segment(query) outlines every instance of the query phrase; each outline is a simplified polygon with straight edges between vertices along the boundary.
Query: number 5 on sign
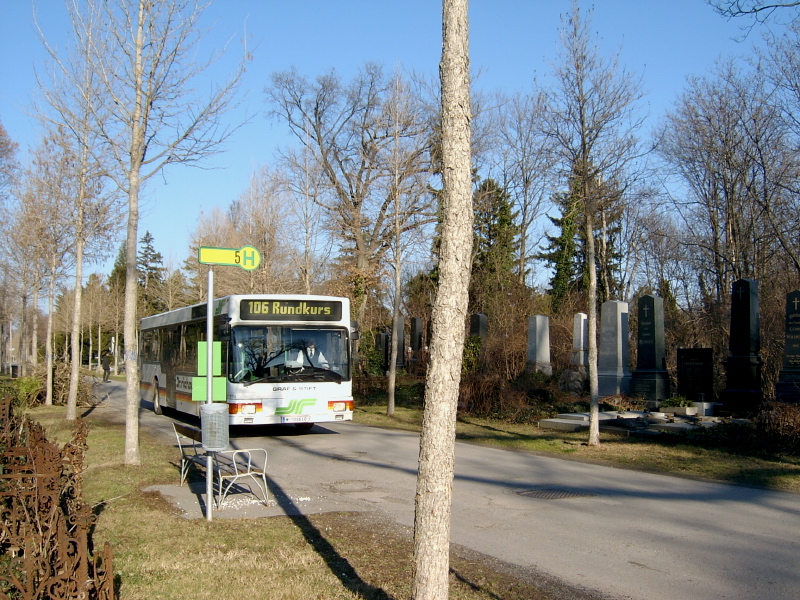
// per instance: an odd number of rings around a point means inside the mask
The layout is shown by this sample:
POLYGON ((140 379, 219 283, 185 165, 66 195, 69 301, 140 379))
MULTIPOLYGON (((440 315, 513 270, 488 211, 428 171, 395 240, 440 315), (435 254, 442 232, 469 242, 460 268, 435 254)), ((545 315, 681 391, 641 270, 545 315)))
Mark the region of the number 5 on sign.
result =
POLYGON ((206 264, 230 266, 238 266, 248 271, 256 269, 260 266, 261 258, 259 251, 255 248, 251 246, 246 246, 239 249, 207 247, 200 247, 198 250, 198 262, 202 264, 206 264))

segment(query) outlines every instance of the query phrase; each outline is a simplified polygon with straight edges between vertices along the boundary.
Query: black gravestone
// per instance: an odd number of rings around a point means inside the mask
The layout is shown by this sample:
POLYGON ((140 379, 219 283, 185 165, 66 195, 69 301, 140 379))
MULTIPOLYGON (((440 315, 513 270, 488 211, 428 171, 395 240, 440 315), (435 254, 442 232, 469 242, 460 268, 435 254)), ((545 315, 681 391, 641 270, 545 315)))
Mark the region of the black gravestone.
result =
POLYGON ((485 342, 487 335, 487 315, 480 313, 471 315, 470 322, 470 329, 469 336, 478 336, 485 342))
POLYGON ((779 379, 775 389, 776 401, 790 403, 800 403, 800 291, 794 291, 787 294, 786 307, 785 334, 785 342, 783 366, 779 375, 779 379))
POLYGON ((677 389, 679 395, 696 402, 713 402, 714 394, 714 379, 713 348, 678 348, 677 353, 677 389))
POLYGON ((732 284, 729 355, 724 364, 726 372, 726 387, 720 396, 726 411, 746 415, 756 413, 763 397, 761 386, 760 330, 758 285, 756 281, 748 279, 739 279, 732 284))
POLYGON ((412 352, 417 353, 422 347, 422 319, 418 317, 413 317, 411 320, 411 324, 410 343, 412 352))
POLYGON ((631 377, 630 395, 643 398, 647 401, 656 401, 666 399, 669 394, 669 375, 666 369, 665 350, 663 298, 651 295, 645 295, 638 300, 637 365, 631 377))
MULTIPOLYGON (((405 368, 406 364, 405 355, 406 355, 405 336, 405 321, 404 317, 398 317, 397 330, 397 334, 398 336, 396 344, 397 348, 397 355, 396 366, 399 368, 405 368)), ((389 364, 390 360, 387 360, 387 364, 389 364)))

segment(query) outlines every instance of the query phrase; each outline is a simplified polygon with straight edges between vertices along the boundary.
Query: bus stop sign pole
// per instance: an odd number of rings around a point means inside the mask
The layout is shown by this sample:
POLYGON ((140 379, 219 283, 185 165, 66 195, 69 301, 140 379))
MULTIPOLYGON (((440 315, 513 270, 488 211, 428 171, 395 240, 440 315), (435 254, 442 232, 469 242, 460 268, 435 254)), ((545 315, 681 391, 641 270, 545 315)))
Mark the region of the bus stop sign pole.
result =
MULTIPOLYGON (((214 287, 214 278, 213 267, 209 267, 208 277, 207 321, 206 326, 207 368, 206 372, 207 376, 206 399, 206 404, 212 404, 213 400, 213 313, 214 287)), ((206 515, 207 521, 212 521, 213 487, 213 459, 211 451, 206 451, 206 515)))
MULTIPOLYGON (((198 248, 198 263, 209 265, 208 278, 207 320, 206 328, 207 352, 207 359, 206 405, 213 405, 213 322, 214 312, 213 308, 214 298, 213 265, 237 266, 248 271, 254 270, 260 266, 261 258, 259 251, 250 245, 238 249, 228 248, 202 247, 198 248)), ((206 517, 208 521, 212 521, 213 487, 213 459, 211 451, 207 449, 206 478, 206 517)))

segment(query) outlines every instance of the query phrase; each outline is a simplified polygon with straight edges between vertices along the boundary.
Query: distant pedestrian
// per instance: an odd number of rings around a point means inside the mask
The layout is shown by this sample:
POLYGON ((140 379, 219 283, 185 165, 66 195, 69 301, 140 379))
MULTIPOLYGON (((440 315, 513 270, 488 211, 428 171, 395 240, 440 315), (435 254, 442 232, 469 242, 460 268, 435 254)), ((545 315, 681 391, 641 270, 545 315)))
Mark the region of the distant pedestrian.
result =
POLYGON ((109 353, 107 350, 102 356, 101 360, 101 364, 103 371, 103 382, 108 382, 110 377, 110 362, 109 353))

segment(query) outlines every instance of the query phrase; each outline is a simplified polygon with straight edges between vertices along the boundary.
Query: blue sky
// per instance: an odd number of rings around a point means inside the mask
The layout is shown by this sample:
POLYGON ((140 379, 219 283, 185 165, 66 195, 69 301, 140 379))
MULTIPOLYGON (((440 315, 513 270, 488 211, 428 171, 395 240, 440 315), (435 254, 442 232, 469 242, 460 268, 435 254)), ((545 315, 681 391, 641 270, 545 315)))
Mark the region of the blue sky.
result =
MULTIPOLYGON (((140 236, 148 229, 154 236, 156 249, 177 266, 188 256, 189 239, 202 210, 227 205, 246 188, 250 174, 262 165, 274 162, 276 149, 291 142, 283 125, 266 119, 263 89, 271 73, 295 66, 301 74, 313 77, 334 67, 346 79, 367 62, 376 62, 391 70, 397 67, 436 77, 441 49, 441 3, 437 0, 217 0, 207 13, 206 25, 212 28, 205 42, 219 47, 233 39, 228 55, 207 77, 222 80, 234 65, 243 38, 255 57, 248 67, 243 86, 246 95, 239 112, 229 115, 232 123, 247 113, 253 119, 236 133, 224 152, 207 163, 207 170, 176 166, 149 184, 144 194, 140 236)), ((642 76, 649 127, 654 127, 682 91, 687 76, 704 74, 719 57, 748 54, 760 38, 757 30, 744 42, 738 42, 744 22, 723 20, 702 0, 598 0, 593 3, 581 2, 582 9, 594 8, 592 25, 599 37, 601 50, 608 55, 619 52, 621 66, 642 76)), ((476 87, 488 91, 501 90, 508 93, 530 90, 534 77, 546 78, 557 54, 560 17, 569 11, 571 0, 470 0, 471 60, 476 87)), ((0 0, 0 120, 24 153, 37 142, 38 124, 25 109, 38 94, 33 69, 42 69, 45 57, 31 18, 34 5, 47 38, 59 47, 70 30, 62 0, 0 0)), ((109 257, 114 259, 120 240, 109 240, 109 257)), ((88 269, 108 273, 108 262, 88 269)))

